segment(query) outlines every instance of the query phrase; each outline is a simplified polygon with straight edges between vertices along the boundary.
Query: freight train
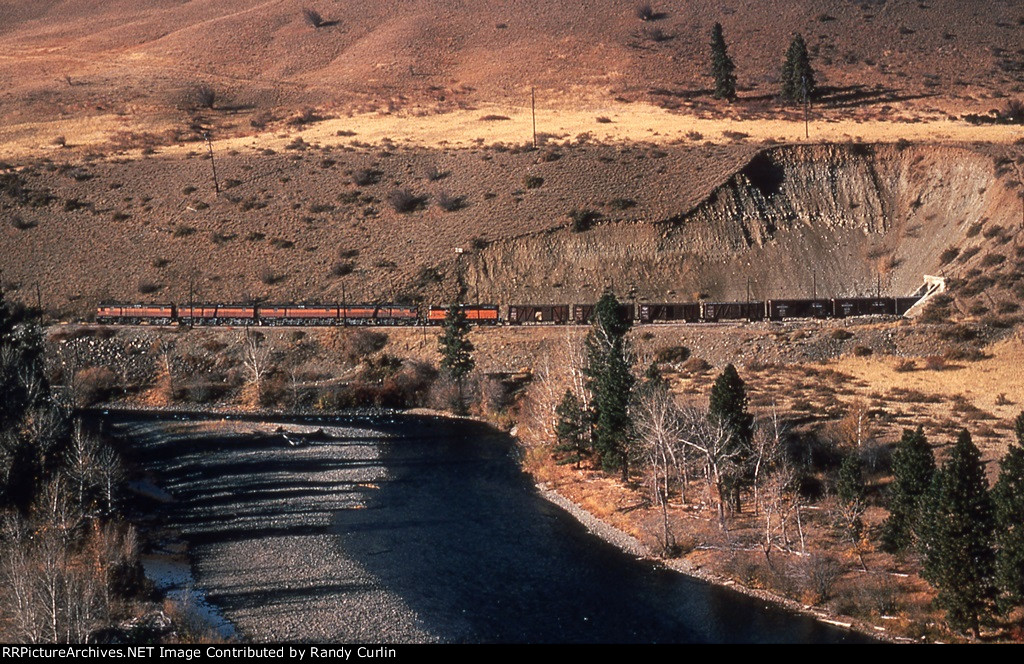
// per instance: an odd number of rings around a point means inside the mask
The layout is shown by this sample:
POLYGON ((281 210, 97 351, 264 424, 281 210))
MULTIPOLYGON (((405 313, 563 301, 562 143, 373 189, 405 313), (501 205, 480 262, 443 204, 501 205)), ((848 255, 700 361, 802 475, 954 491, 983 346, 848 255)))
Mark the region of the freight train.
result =
MULTIPOLYGON (((104 303, 97 307, 96 320, 100 324, 219 326, 252 326, 442 325, 449 307, 399 304, 193 304, 178 306, 174 304, 126 304, 104 303)), ((681 323, 843 318, 869 315, 902 316, 918 301, 917 297, 855 297, 822 299, 779 299, 760 301, 709 301, 701 302, 620 304, 619 316, 636 324, 681 323)), ((492 304, 480 305, 460 305, 470 323, 480 325, 590 324, 596 306, 592 304, 510 304, 505 308, 506 316, 501 317, 501 306, 492 304)))

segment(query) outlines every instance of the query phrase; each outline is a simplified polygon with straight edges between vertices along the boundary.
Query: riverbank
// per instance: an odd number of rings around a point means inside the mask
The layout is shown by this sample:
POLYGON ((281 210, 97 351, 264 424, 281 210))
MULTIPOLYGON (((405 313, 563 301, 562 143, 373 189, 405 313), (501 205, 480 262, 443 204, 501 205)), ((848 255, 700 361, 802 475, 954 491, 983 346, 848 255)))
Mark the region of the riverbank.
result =
POLYGON ((696 567, 683 559, 666 559, 656 555, 640 540, 592 514, 574 501, 539 482, 538 487, 543 497, 572 515, 592 533, 626 553, 657 563, 684 575, 777 605, 791 611, 812 617, 824 623, 859 633, 867 637, 893 643, 913 643, 913 640, 889 634, 885 629, 876 625, 831 613, 816 608, 764 590, 748 587, 701 567, 696 567))

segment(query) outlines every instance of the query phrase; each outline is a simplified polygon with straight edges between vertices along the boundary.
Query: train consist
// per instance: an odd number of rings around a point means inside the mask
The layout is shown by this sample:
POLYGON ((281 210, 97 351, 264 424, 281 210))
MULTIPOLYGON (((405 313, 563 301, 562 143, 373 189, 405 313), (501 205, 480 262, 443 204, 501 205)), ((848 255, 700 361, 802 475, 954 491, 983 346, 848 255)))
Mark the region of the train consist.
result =
MULTIPOLYGON (((98 306, 95 319, 100 324, 219 326, 441 325, 449 307, 388 304, 323 305, 319 304, 192 304, 185 306, 170 304, 123 304, 105 303, 98 306)), ((902 316, 918 301, 918 297, 878 297, 872 298, 786 299, 755 301, 621 304, 619 310, 620 317, 638 324, 681 323, 842 318, 873 315, 886 316, 902 316)), ((506 317, 501 317, 499 305, 467 305, 461 307, 468 321, 480 325, 589 324, 593 316, 594 304, 511 304, 506 307, 506 317)))

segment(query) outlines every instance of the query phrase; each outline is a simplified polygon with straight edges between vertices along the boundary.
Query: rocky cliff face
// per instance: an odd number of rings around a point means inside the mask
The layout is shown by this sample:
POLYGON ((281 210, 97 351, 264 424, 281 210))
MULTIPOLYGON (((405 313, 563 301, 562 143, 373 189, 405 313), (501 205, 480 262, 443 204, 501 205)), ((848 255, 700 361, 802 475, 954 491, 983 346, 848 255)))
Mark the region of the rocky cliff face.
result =
POLYGON ((656 223, 605 223, 583 233, 559 229, 496 242, 467 259, 466 284, 472 296, 506 302, 515 299, 550 301, 595 297, 606 287, 649 299, 730 298, 753 298, 871 294, 880 285, 884 292, 907 295, 921 284, 923 275, 945 270, 940 255, 952 246, 969 255, 975 246, 980 259, 994 242, 1011 240, 1006 229, 1019 227, 1020 204, 1011 186, 1013 170, 1000 171, 992 158, 963 148, 837 145, 780 147, 763 151, 692 209, 656 223), (981 229, 998 227, 1002 235, 993 238, 981 229))

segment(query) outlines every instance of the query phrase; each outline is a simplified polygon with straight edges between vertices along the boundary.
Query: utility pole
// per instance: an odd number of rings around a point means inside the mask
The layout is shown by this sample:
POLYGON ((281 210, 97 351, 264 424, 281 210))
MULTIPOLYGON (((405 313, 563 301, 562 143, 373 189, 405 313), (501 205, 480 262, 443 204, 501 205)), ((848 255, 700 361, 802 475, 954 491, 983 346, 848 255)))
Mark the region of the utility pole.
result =
POLYGON ((812 272, 812 299, 817 299, 816 296, 816 272, 812 272))
POLYGON ((537 137, 536 121, 535 98, 535 88, 531 86, 531 112, 532 116, 533 136, 533 146, 535 150, 538 146, 537 137))
POLYGON ((219 183, 217 176, 210 132, 204 132, 204 137, 207 144, 210 158, 213 178, 215 186, 215 192, 218 197, 220 192, 219 183))
POLYGON ((41 294, 40 283, 37 281, 35 285, 36 296, 37 304, 37 311, 40 319, 42 319, 43 314, 41 294))
POLYGON ((346 298, 345 285, 342 281, 342 298, 341 309, 342 325, 343 327, 347 326, 347 311, 346 298))

